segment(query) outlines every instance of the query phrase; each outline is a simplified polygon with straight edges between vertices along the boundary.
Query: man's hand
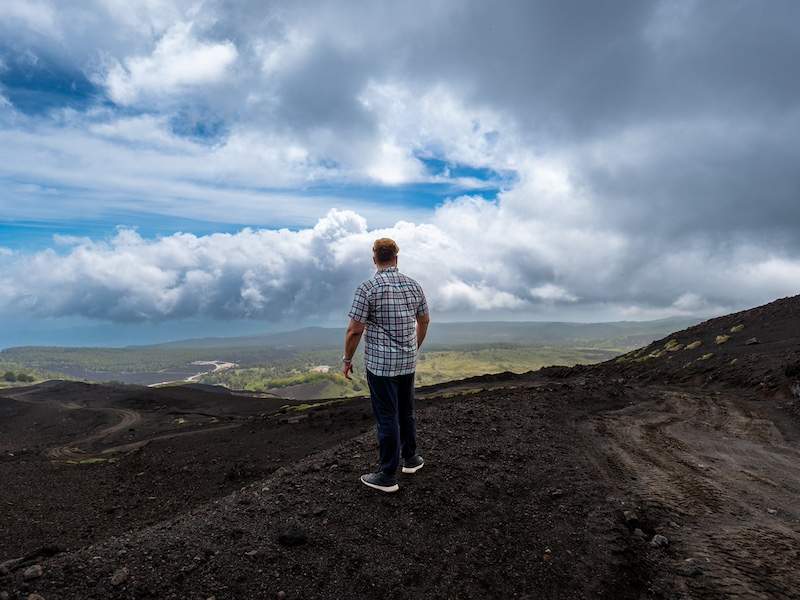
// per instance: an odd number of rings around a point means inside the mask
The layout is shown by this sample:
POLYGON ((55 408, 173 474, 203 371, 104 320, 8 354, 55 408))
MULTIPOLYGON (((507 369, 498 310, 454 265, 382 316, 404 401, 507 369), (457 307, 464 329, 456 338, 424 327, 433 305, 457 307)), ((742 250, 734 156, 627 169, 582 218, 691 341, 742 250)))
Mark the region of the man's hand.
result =
POLYGON ((351 360, 343 360, 350 357, 350 359, 354 356, 362 335, 365 329, 365 324, 351 318, 345 337, 345 345, 343 359, 342 373, 347 379, 351 379, 350 375, 353 369, 351 360))
POLYGON ((416 321, 416 327, 417 349, 419 350, 422 344, 425 339, 430 321, 430 316, 427 314, 417 316, 416 321))
POLYGON ((353 369, 353 367, 352 362, 343 362, 342 372, 343 376, 349 380, 351 379, 350 373, 352 373, 353 369))

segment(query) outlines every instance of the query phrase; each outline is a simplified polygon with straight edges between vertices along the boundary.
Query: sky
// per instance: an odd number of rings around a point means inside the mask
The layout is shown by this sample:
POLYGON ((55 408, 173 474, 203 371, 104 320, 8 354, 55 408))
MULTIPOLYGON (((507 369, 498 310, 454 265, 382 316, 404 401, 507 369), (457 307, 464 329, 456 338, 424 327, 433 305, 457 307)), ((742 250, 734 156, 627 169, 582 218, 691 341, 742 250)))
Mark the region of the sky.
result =
POLYGON ((120 345, 207 335, 237 335, 312 325, 343 325, 355 285, 372 275, 371 241, 386 235, 398 240, 401 269, 424 285, 434 320, 640 320, 676 315, 711 316, 797 294, 800 282, 800 143, 800 5, 792 0, 546 1, 433 0, 401 2, 218 0, 3 0, 0 4, 0 346, 35 343, 120 345))

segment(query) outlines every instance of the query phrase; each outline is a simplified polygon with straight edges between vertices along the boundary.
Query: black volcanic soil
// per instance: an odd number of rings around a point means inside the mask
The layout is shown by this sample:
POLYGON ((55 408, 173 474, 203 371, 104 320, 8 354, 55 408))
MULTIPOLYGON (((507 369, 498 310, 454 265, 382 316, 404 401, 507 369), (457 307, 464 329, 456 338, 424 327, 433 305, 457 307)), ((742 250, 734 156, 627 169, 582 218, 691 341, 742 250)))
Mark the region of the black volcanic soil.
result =
POLYGON ((376 444, 367 400, 354 399, 299 412, 279 411, 279 399, 251 405, 255 399, 184 390, 169 398, 129 387, 125 393, 58 383, 0 403, 2 443, 0 514, 0 562, 28 554, 24 561, 0 564, 0 589, 16 600, 35 592, 46 598, 464 598, 800 598, 800 514, 800 296, 704 323, 602 365, 476 378, 421 390, 418 414, 421 449, 427 464, 418 474, 401 476, 401 492, 387 496, 361 486, 357 476, 374 466, 376 444), (108 430, 138 414, 140 431, 108 430), (27 571, 35 563, 43 572, 27 571))

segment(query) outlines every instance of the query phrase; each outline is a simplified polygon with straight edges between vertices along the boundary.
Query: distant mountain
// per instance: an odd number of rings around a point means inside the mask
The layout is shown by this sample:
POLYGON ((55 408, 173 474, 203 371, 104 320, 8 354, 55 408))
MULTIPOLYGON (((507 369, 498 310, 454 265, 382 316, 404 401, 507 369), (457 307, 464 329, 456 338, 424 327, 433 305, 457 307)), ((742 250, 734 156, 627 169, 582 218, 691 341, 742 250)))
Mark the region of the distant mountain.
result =
MULTIPOLYGON (((674 317, 650 321, 627 321, 600 323, 545 322, 468 322, 434 323, 431 327, 427 343, 427 348, 508 344, 513 345, 585 345, 628 348, 647 344, 673 331, 691 326, 703 320, 698 318, 674 317)), ((223 337, 188 339, 151 346, 158 348, 221 348, 258 346, 299 350, 338 347, 343 343, 344 330, 339 328, 307 327, 293 331, 240 337, 223 337)))

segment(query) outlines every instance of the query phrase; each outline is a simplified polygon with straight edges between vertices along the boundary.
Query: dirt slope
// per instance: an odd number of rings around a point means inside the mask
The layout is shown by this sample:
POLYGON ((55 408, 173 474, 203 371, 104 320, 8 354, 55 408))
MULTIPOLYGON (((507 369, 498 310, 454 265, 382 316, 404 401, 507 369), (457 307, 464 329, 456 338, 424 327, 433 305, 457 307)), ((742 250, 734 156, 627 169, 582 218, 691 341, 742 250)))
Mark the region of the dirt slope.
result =
MULTIPOLYGON (((228 416, 241 425, 235 430, 157 441, 110 464, 67 467, 29 456, 0 461, 17 494, 11 508, 1 506, 0 561, 29 552, 24 560, 0 566, 0 589, 16 600, 36 591, 44 598, 416 598, 800 598, 800 504, 800 296, 699 324, 603 365, 478 378, 422 390, 418 414, 421 448, 428 464, 416 475, 403 477, 398 495, 380 495, 358 484, 358 475, 374 466, 375 442, 366 401, 353 400, 295 414, 228 416), (41 489, 56 477, 81 491, 75 498, 90 511, 70 510, 73 522, 37 512, 39 553, 15 542, 35 527, 24 519, 31 505, 53 506, 44 496, 33 503, 20 490, 41 489), (245 463, 238 481, 219 480, 223 468, 245 463), (110 503, 116 503, 114 524, 96 516, 110 503), (80 522, 99 530, 82 538, 73 533, 80 522), (145 476, 158 491, 146 502, 148 488, 136 481, 145 476), (124 486, 118 497, 105 491, 108 485, 124 486), (51 547, 63 537, 70 541, 64 549, 51 547), (76 471, 86 484, 75 487, 76 471)), ((21 410, 0 402, 0 410, 21 410)))
MULTIPOLYGON (((291 598, 525 596, 532 598, 642 597, 651 579, 647 545, 638 550, 619 516, 625 501, 611 482, 600 477, 589 456, 593 452, 592 437, 576 427, 579 414, 624 404, 620 390, 600 394, 592 385, 554 384, 545 388, 474 394, 457 402, 431 403, 418 412, 429 464, 418 475, 405 479, 397 496, 379 496, 357 483, 358 474, 372 466, 374 440, 372 431, 311 456, 231 495, 159 525, 131 533, 49 560, 44 577, 26 586, 48 597, 81 598, 275 597, 282 590, 291 598), (114 587, 110 578, 123 567, 128 573, 126 582, 114 587)), ((17 571, 15 586, 26 585, 17 571)))
POLYGON ((750 389, 758 389, 767 396, 788 398, 800 391, 796 386, 800 378, 800 295, 779 300, 757 308, 713 319, 668 336, 643 348, 602 364, 583 368, 610 377, 622 376, 643 381, 679 383, 702 385, 719 382, 750 389))

